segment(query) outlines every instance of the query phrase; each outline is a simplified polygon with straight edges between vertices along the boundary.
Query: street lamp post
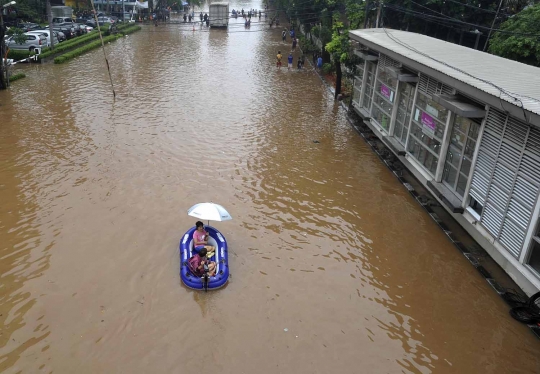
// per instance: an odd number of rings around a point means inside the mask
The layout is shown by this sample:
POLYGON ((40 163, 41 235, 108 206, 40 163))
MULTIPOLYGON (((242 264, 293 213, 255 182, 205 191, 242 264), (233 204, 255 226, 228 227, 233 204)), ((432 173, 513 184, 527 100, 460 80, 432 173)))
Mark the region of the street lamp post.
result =
POLYGON ((7 60, 6 62, 7 57, 5 52, 6 50, 5 42, 4 38, 5 34, 5 30, 3 16, 4 9, 8 8, 8 7, 16 4, 15 0, 5 4, 0 7, 0 63, 0 89, 4 89, 8 87, 7 72, 7 60))

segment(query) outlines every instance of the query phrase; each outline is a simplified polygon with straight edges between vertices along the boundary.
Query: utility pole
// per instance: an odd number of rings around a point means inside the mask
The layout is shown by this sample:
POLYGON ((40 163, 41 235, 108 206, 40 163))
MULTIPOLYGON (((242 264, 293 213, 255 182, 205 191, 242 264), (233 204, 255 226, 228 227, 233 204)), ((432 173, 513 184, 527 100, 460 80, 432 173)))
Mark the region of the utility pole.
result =
POLYGON ((0 7, 0 89, 7 89, 6 73, 5 75, 6 70, 5 53, 5 42, 4 38, 5 32, 3 18, 4 7, 0 7))
POLYGON ((365 12, 364 29, 366 29, 367 28, 368 18, 370 3, 370 1, 368 0, 366 0, 365 7, 365 12))
POLYGON ((4 10, 8 7, 16 4, 16 1, 12 1, 0 6, 0 89, 7 89, 9 85, 9 80, 7 74, 7 51, 4 38, 5 32, 4 22, 3 18, 3 14, 4 10))
POLYGON ((376 22, 376 28, 379 28, 379 24, 381 15, 381 12, 383 5, 382 1, 379 1, 378 6, 376 22))
POLYGON ((50 45, 51 50, 54 50, 54 38, 52 20, 52 11, 50 1, 51 0, 47 0, 46 5, 48 19, 49 25, 50 45))
POLYGON ((490 37, 496 21, 500 10, 503 2, 503 0, 501 0, 498 7, 497 11, 491 26, 483 49, 484 53, 485 52, 487 48, 490 37))

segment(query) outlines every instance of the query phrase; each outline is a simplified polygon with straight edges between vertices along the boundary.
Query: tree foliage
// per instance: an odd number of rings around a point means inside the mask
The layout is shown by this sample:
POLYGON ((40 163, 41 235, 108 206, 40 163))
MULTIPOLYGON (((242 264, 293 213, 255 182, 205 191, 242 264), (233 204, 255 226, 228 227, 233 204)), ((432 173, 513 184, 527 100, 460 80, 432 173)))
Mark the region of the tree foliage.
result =
POLYGON ((500 29, 506 32, 497 32, 491 37, 489 48, 489 52, 507 58, 536 66, 540 66, 540 3, 527 8, 515 16, 509 19, 501 25, 500 29), (531 34, 536 36, 528 36, 525 34, 531 34))
POLYGON ((24 31, 18 28, 12 27, 7 31, 7 35, 13 36, 12 37, 16 44, 24 44, 26 41, 26 36, 24 33, 24 31))

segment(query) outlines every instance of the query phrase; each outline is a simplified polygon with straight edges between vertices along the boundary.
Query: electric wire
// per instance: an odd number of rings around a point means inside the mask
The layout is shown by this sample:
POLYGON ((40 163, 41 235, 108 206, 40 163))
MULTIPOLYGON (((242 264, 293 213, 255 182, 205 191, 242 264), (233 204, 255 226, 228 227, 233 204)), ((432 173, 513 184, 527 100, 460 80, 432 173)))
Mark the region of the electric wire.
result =
POLYGON ((525 121, 528 122, 523 102, 519 97, 526 98, 535 102, 540 103, 540 99, 535 98, 524 95, 519 94, 505 89, 501 87, 489 80, 475 76, 475 75, 467 72, 452 65, 448 63, 435 58, 426 53, 422 52, 419 50, 402 41, 397 37, 388 32, 388 28, 387 30, 384 26, 382 29, 388 37, 396 43, 412 51, 443 65, 469 77, 476 79, 493 87, 499 91, 499 99, 501 99, 501 95, 503 94, 511 98, 516 102, 519 102, 521 108, 524 112, 525 121))

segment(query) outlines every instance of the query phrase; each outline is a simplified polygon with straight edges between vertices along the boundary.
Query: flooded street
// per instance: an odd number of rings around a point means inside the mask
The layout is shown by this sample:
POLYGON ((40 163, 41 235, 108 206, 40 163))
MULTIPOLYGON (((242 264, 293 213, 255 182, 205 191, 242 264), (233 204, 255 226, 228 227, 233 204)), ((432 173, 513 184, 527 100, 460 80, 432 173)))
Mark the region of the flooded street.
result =
MULTIPOLYGON (((350 126, 344 112, 309 65, 302 71, 275 68, 276 51, 289 52, 290 44, 281 43, 281 30, 254 23, 247 33, 240 19, 231 21, 229 32, 183 25, 149 26, 107 47, 117 97, 114 101, 101 49, 93 51, 65 64, 24 66, 27 77, 0 94, 0 273, 0 373, 335 373, 343 371, 369 373, 536 373, 540 372, 540 343, 527 328, 510 318, 508 308, 350 126), (225 288, 205 294, 184 288, 179 277, 178 243, 184 232, 197 221, 185 213, 190 206, 207 200, 224 205, 235 219, 213 225, 226 235, 230 250, 231 279, 225 288)), ((261 3, 231 2, 231 8, 262 8, 261 3)))

